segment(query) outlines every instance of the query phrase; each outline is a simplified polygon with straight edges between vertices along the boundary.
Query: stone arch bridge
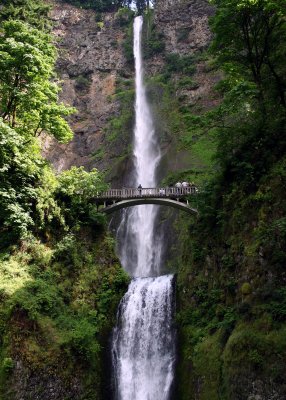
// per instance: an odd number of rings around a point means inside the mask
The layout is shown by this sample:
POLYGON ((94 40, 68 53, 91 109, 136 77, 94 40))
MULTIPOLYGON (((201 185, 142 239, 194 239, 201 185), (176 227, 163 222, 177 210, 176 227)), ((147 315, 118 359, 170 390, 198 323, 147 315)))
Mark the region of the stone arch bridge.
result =
POLYGON ((198 189, 193 185, 186 187, 146 188, 134 188, 112 189, 101 193, 94 199, 98 209, 99 210, 108 214, 112 213, 121 209, 133 206, 145 204, 154 204, 172 207, 186 212, 190 214, 197 214, 197 210, 189 205, 189 200, 190 196, 196 196, 198 189))

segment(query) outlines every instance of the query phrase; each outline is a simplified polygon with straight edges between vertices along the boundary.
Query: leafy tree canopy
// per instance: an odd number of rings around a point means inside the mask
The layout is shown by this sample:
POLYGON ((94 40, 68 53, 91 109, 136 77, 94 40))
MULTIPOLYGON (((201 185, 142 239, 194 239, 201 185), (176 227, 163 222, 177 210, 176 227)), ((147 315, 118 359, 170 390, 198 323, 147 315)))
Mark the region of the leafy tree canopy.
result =
POLYGON ((286 105, 285 101, 286 83, 286 49, 285 45, 286 37, 286 3, 282 0, 273 1, 267 0, 212 0, 217 8, 216 14, 212 19, 211 24, 214 34, 214 38, 211 48, 217 67, 224 70, 224 79, 216 86, 223 96, 223 100, 219 107, 201 117, 194 118, 194 128, 198 133, 202 130, 214 135, 217 140, 218 151, 217 155, 218 163, 226 175, 226 179, 247 179, 250 185, 255 185, 261 175, 285 150, 285 138, 286 105))
POLYGON ((68 115, 75 110, 58 103, 59 86, 50 80, 55 77, 53 72, 56 55, 55 47, 51 43, 51 37, 47 34, 38 30, 23 22, 10 20, 3 23, 0 32, 0 111, 2 119, 10 126, 29 134, 36 135, 40 133, 44 130, 54 136, 61 142, 66 142, 72 138, 72 133, 66 121, 63 117, 68 115))
POLYGON ((41 0, 2 0, 0 8, 0 21, 10 20, 8 19, 25 21, 35 27, 45 30, 49 30, 51 26, 50 20, 48 17, 48 13, 50 9, 50 5, 41 0))
POLYGON ((234 83, 240 76, 255 83, 261 94, 264 90, 272 89, 272 96, 276 95, 282 105, 286 106, 285 98, 286 84, 286 66, 284 61, 286 56, 286 49, 285 45, 286 35, 286 4, 284 0, 278 0, 274 1, 268 0, 212 0, 217 7, 217 12, 212 22, 212 26, 215 36, 212 47, 213 53, 216 55, 218 64, 222 66, 234 83))
POLYGON ((39 147, 35 141, 26 142, 24 137, 11 128, 0 119, 0 205, 0 233, 2 240, 1 246, 6 245, 8 240, 14 240, 20 237, 25 237, 34 224, 31 214, 31 205, 36 202, 37 194, 37 185, 39 184, 44 166, 44 161, 39 154, 39 147))
POLYGON ((73 134, 65 118, 75 110, 58 101, 59 88, 54 71, 54 67, 57 54, 49 30, 49 19, 44 23, 38 23, 42 16, 47 16, 48 8, 35 0, 10 0, 5 2, 0 11, 0 19, 2 23, 0 27, 0 230, 1 240, 0 247, 5 247, 32 234, 39 234, 54 229, 63 231, 89 220, 93 223, 102 223, 101 218, 93 207, 88 204, 90 195, 103 187, 102 178, 97 171, 86 172, 82 169, 73 169, 59 177, 55 175, 52 169, 40 154, 40 147, 37 137, 42 132, 52 135, 60 142, 67 142, 72 138, 73 134), (78 188, 72 192, 71 187, 78 188))

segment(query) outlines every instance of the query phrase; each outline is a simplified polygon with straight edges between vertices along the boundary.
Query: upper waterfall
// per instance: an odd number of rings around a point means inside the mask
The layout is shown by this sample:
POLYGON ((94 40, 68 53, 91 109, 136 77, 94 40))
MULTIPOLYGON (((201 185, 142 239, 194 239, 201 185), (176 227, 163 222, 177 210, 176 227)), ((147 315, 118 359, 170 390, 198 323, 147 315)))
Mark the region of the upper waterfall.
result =
MULTIPOLYGON (((143 16, 137 16, 134 21, 134 47, 135 69, 136 73, 135 80, 136 91, 134 139, 133 149, 136 185, 141 184, 144 188, 156 187, 156 170, 161 157, 160 149, 156 137, 152 118, 152 114, 148 103, 144 81, 144 75, 142 51, 142 38, 143 16)), ((141 205, 126 212, 118 230, 119 243, 121 238, 120 255, 121 261, 125 269, 134 277, 159 275, 161 246, 160 241, 156 237, 154 227, 157 210, 156 206, 146 205, 141 205)))
POLYGON ((142 33, 143 19, 141 15, 134 20, 134 53, 136 77, 136 93, 135 110, 136 120, 134 134, 134 148, 135 166, 137 182, 144 187, 155 187, 155 175, 157 166, 160 159, 160 151, 156 140, 152 117, 146 95, 146 89, 144 83, 144 75, 142 55, 142 33))

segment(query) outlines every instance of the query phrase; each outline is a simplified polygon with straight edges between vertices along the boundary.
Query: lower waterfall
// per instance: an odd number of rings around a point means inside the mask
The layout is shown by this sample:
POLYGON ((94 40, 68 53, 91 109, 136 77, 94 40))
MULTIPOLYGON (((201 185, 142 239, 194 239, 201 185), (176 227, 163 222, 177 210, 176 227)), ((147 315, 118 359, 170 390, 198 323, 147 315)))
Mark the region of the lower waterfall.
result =
POLYGON ((116 400, 168 400, 172 383, 175 358, 175 334, 172 324, 174 308, 173 274, 154 278, 137 278, 133 279, 126 294, 122 300, 118 312, 118 323, 113 334, 112 360, 114 369, 116 400))

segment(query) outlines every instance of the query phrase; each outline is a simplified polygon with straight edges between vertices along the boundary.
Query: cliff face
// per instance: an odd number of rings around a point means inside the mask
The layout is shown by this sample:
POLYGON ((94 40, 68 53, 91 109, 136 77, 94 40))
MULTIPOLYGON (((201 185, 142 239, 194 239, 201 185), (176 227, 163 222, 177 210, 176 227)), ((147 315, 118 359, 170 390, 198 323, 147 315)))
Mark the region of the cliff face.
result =
POLYGON ((198 115, 216 106, 220 100, 218 94, 214 92, 214 86, 221 78, 220 74, 212 68, 210 59, 206 52, 209 46, 212 36, 209 25, 209 17, 214 14, 214 8, 206 1, 190 0, 186 1, 178 0, 171 0, 167 1, 157 0, 153 19, 146 28, 146 75, 151 78, 149 84, 150 100, 153 105, 156 129, 160 138, 163 156, 159 176, 162 180, 168 173, 173 174, 180 171, 186 171, 185 179, 197 180, 196 176, 190 176, 190 171, 200 173, 208 167, 208 161, 196 151, 196 147, 200 146, 200 142, 195 138, 185 147, 184 140, 192 125, 191 119, 193 115, 198 115), (159 52, 152 50, 158 41, 162 41, 164 48, 159 52))
POLYGON ((155 12, 155 23, 164 34, 165 40, 166 51, 170 53, 177 53, 181 55, 188 55, 200 50, 205 49, 209 44, 211 37, 208 21, 208 17, 212 15, 214 10, 207 1, 190 0, 188 1, 171 1, 157 0, 155 12))
MULTIPOLYGON (((133 101, 134 97, 133 80, 134 76, 132 57, 132 17, 123 24, 119 13, 105 13, 100 15, 90 10, 79 9, 64 3, 55 3, 51 16, 55 23, 54 33, 59 40, 58 44, 59 52, 58 67, 59 75, 63 82, 62 100, 78 109, 78 113, 71 118, 71 124, 75 134, 73 141, 65 145, 60 145, 50 140, 45 141, 44 153, 58 171, 74 165, 83 165, 89 169, 93 167, 108 171, 108 179, 115 184, 124 184, 124 177, 129 175, 132 163, 130 154, 133 123, 133 101), (129 56, 125 50, 129 45, 129 56)), ((193 77, 194 83, 190 88, 186 85, 176 86, 182 75, 180 71, 174 71, 170 87, 173 92, 171 98, 177 101, 176 108, 187 103, 198 108, 212 107, 218 101, 212 94, 212 87, 217 78, 205 63, 197 58, 208 46, 211 36, 208 24, 208 18, 213 12, 207 1, 164 1, 158 0, 150 24, 152 28, 150 33, 146 32, 145 42, 154 34, 159 35, 161 44, 166 48, 163 52, 154 53, 146 59, 146 79, 156 78, 168 66, 168 56, 174 54, 181 58, 194 57, 195 71, 193 77)), ((161 97, 152 99, 158 134, 163 152, 166 156, 162 163, 162 168, 168 171, 190 167, 190 157, 174 143, 174 134, 171 122, 166 122, 165 114, 169 112, 163 109, 161 97), (166 159, 173 160, 166 164, 166 159)), ((149 83, 150 92, 157 92, 157 84, 149 83)), ((181 125, 178 137, 185 133, 186 127, 181 125)))
MULTIPOLYGON (((50 141, 45 143, 45 154, 52 162, 58 171, 66 169, 73 165, 83 165, 90 168, 97 164, 94 160, 94 156, 102 144, 107 139, 104 130, 108 120, 119 111, 118 101, 112 101, 116 86, 116 80, 121 73, 130 74, 121 46, 126 33, 120 28, 116 14, 112 13, 107 13, 100 15, 90 10, 79 9, 64 3, 56 3, 53 8, 51 16, 55 23, 54 33, 58 39, 59 58, 57 64, 59 76, 63 83, 63 88, 61 97, 63 101, 77 108, 78 112, 71 120, 71 125, 75 133, 73 141, 66 145, 61 145, 50 141)), ((116 148, 113 154, 112 149, 109 158, 116 156, 116 148)), ((99 167, 103 168, 106 166, 99 163, 99 167)))

